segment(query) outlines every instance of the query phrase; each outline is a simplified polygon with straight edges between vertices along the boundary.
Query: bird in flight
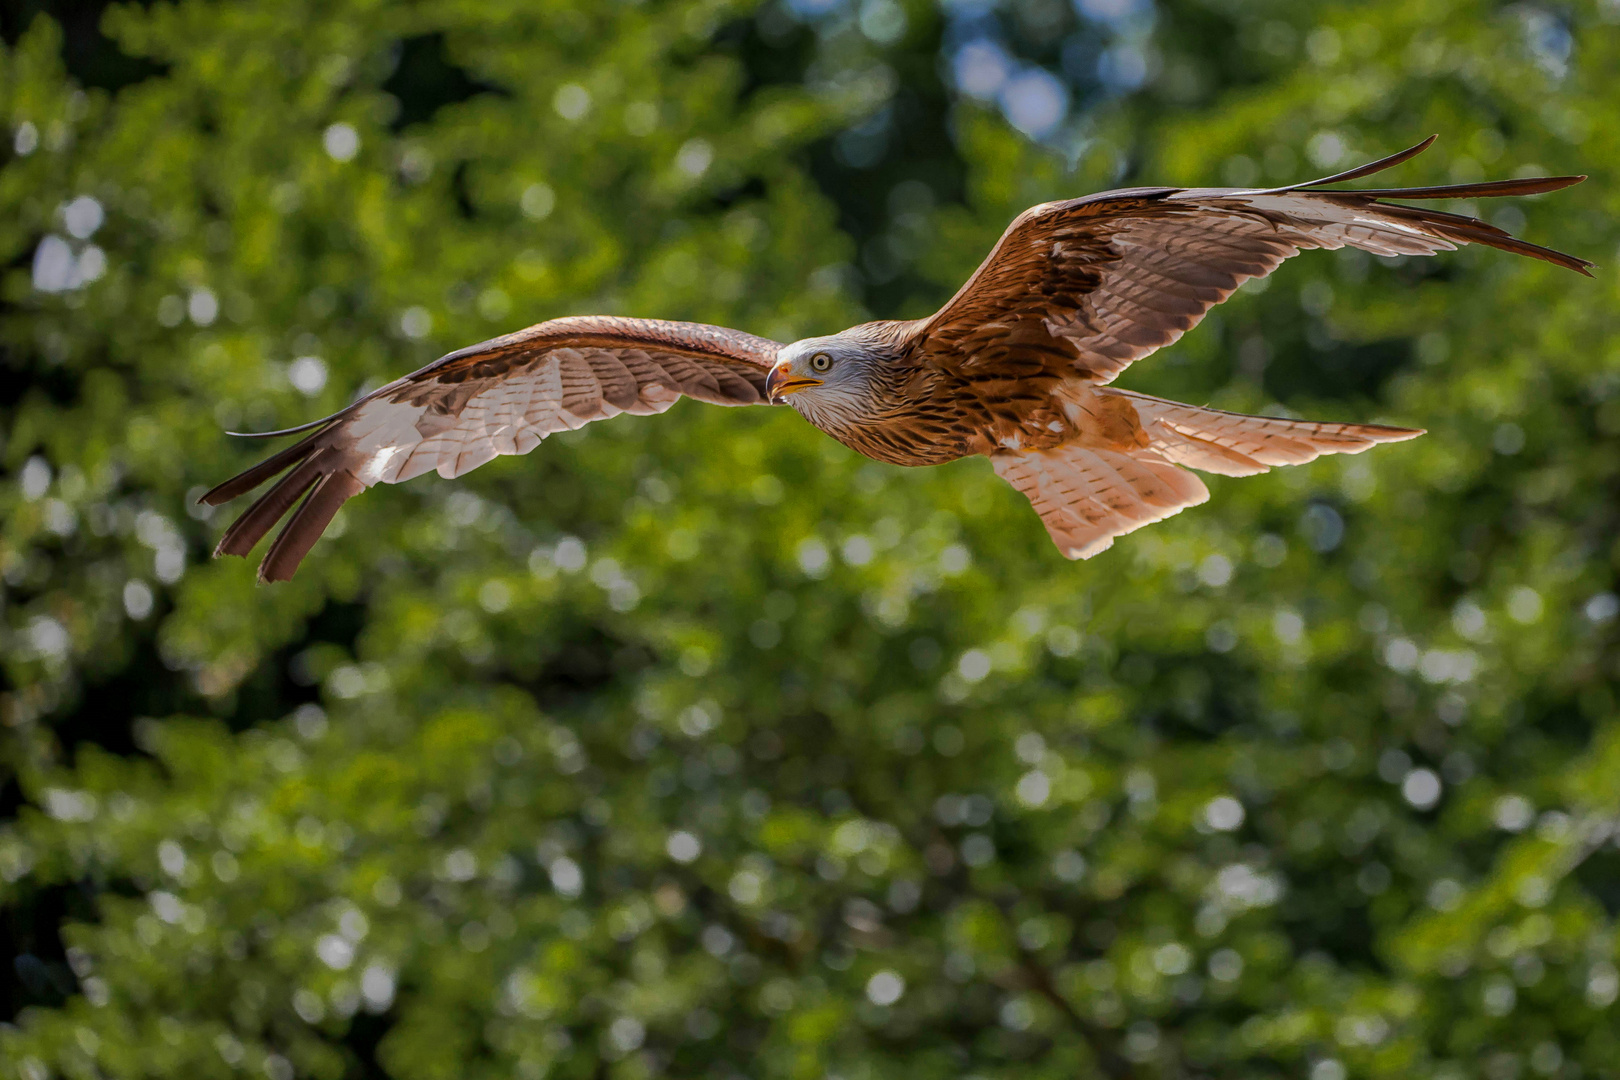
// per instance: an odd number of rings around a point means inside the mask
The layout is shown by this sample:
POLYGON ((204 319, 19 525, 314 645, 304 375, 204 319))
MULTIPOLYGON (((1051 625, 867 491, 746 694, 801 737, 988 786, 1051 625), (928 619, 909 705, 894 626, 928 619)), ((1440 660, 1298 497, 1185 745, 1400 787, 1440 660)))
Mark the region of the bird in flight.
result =
POLYGON ((1580 182, 1579 175, 1399 189, 1327 189, 1399 165, 1430 146, 1433 136, 1407 151, 1319 180, 1274 189, 1132 188, 1039 205, 1018 215, 974 274, 940 310, 924 320, 873 322, 785 345, 736 330, 682 322, 601 316, 559 318, 454 352, 367 395, 323 420, 266 436, 311 432, 303 439, 206 493, 201 502, 217 506, 286 473, 224 532, 215 554, 246 555, 289 510, 294 510, 260 565, 260 581, 288 580, 344 502, 374 484, 402 482, 432 469, 452 479, 500 455, 528 454, 548 435, 616 415, 662 413, 683 396, 719 405, 787 404, 817 428, 865 456, 901 466, 937 465, 974 454, 988 457, 996 473, 1028 497, 1062 554, 1075 560, 1110 548, 1114 538, 1208 500, 1208 489, 1189 468, 1232 477, 1417 437, 1420 429, 1249 416, 1174 402, 1110 386, 1128 365, 1174 342, 1247 279, 1265 276, 1302 249, 1354 247, 1379 255, 1427 255, 1475 242, 1589 274, 1591 262, 1518 239, 1474 217, 1387 202, 1542 194, 1580 182))

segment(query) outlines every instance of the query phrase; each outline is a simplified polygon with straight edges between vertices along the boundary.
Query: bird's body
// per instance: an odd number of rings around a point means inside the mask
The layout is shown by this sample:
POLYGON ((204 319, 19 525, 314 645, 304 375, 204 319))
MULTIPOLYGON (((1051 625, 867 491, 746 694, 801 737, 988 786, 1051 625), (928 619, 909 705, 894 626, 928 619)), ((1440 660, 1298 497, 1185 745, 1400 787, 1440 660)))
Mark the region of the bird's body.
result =
POLYGON ((1111 449, 1145 445, 1136 416, 1109 392, 1098 393, 1091 381, 1058 364, 1042 364, 993 354, 979 363, 969 354, 957 370, 945 369, 915 343, 913 323, 879 322, 859 325, 829 338, 810 339, 811 346, 831 349, 847 344, 863 350, 875 360, 870 404, 862 410, 839 409, 813 395, 797 395, 787 400, 814 426, 868 458, 900 466, 940 465, 967 456, 991 456, 999 451, 1048 452, 1071 444, 1111 449))
POLYGON ((1138 188, 1037 206, 1018 216, 970 280, 935 315, 923 320, 875 322, 785 345, 730 329, 678 322, 598 316, 557 319, 450 354, 310 426, 313 434, 203 496, 216 505, 291 470, 225 532, 217 552, 244 555, 306 492, 310 493, 273 544, 259 573, 265 581, 289 578, 343 501, 377 482, 400 482, 433 468, 450 478, 502 454, 525 454, 550 433, 619 414, 663 412, 682 396, 725 405, 787 403, 822 431, 869 458, 900 466, 934 465, 977 454, 1028 497, 1066 557, 1090 557, 1119 535, 1208 499, 1208 490, 1187 468, 1241 476, 1422 434, 1413 429, 1252 417, 1162 400, 1108 386, 1127 365, 1176 340, 1248 278, 1263 276, 1303 248, 1354 246, 1381 255, 1426 255, 1475 241, 1586 272, 1587 261, 1520 241, 1476 219, 1381 201, 1536 194, 1578 182, 1579 177, 1536 178, 1431 188, 1321 191, 1399 163, 1426 148, 1432 139, 1408 151, 1324 180, 1273 190, 1138 188))

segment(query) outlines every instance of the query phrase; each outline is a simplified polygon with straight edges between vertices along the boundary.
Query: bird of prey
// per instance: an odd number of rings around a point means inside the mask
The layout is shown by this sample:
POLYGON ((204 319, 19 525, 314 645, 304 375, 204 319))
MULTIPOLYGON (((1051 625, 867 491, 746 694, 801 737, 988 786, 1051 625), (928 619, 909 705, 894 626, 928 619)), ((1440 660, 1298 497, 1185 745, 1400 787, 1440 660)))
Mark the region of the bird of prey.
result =
POLYGON ((304 439, 209 491, 201 501, 219 505, 287 472, 225 531, 215 553, 245 555, 302 498, 260 566, 260 581, 288 580, 344 501, 379 482, 398 483, 433 469, 453 479, 501 454, 526 454, 550 434, 618 415, 662 413, 683 396, 719 405, 787 404, 825 433, 868 457, 902 466, 934 465, 977 454, 1030 500, 1060 551, 1070 559, 1093 557, 1119 536, 1207 500, 1209 491, 1189 468, 1234 477, 1422 435, 1417 429, 1249 416, 1160 399, 1109 385, 1128 365, 1175 341, 1247 279, 1265 276, 1303 249, 1351 246, 1379 255, 1427 255, 1475 242, 1589 274, 1589 261, 1520 240, 1471 216, 1386 202, 1533 195, 1571 186, 1584 176, 1546 177, 1400 189, 1329 189, 1402 163, 1430 146, 1434 136, 1407 151, 1319 180, 1271 189, 1137 187, 1038 205, 1017 216, 973 276, 932 317, 911 321, 877 321, 786 345, 731 329, 681 322, 601 316, 558 318, 451 353, 319 421, 268 436, 310 432, 304 439))

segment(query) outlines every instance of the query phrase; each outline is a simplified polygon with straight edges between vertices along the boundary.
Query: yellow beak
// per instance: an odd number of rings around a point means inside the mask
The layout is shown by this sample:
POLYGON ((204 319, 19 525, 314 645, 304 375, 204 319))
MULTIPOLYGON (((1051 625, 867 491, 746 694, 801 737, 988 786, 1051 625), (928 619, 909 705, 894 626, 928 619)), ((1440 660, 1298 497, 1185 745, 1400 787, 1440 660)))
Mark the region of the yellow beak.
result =
POLYGON ((768 399, 772 404, 780 403, 786 396, 804 389, 823 385, 823 380, 805 376, 794 375, 786 368, 772 368, 767 377, 766 386, 768 399))

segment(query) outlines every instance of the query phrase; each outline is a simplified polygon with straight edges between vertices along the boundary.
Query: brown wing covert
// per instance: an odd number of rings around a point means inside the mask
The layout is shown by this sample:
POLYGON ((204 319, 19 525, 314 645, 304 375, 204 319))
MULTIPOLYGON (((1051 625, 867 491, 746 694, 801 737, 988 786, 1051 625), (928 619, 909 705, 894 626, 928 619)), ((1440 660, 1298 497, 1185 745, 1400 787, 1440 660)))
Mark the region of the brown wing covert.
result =
POLYGON ((1544 177, 1409 189, 1323 190, 1321 185, 1354 179, 1400 163, 1428 146, 1432 139, 1401 153, 1323 180, 1271 190, 1143 188, 1036 206, 1016 219, 975 274, 941 310, 915 327, 913 347, 944 368, 1033 360, 1075 368, 1099 383, 1111 382, 1126 366, 1177 340, 1248 279, 1264 276, 1301 250, 1350 246, 1381 255, 1427 255, 1473 242, 1536 258, 1586 274, 1591 264, 1585 260, 1523 241, 1481 220, 1437 210, 1386 203, 1384 199, 1428 200, 1541 194, 1580 182, 1583 177, 1544 177))

